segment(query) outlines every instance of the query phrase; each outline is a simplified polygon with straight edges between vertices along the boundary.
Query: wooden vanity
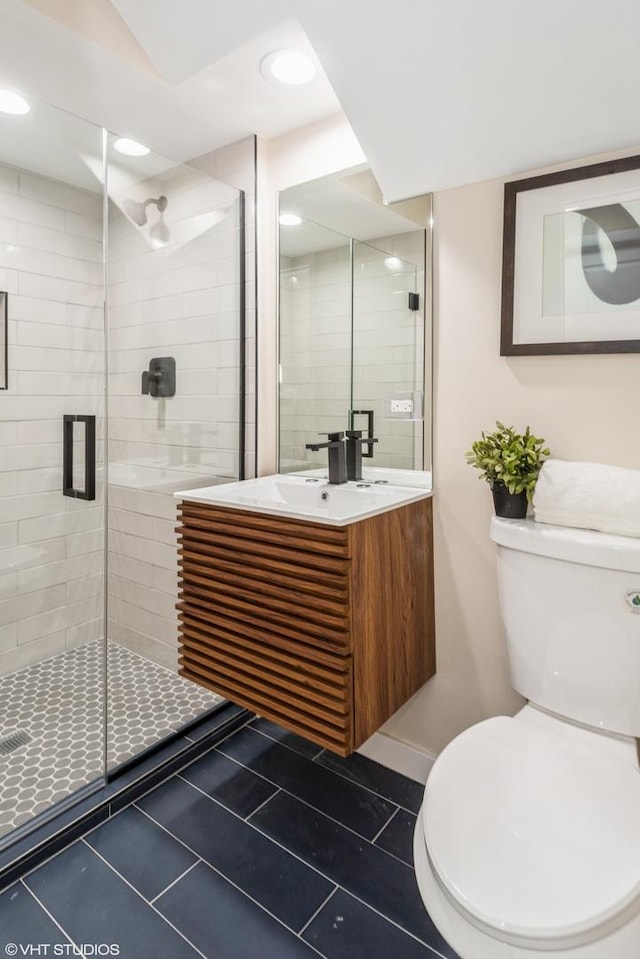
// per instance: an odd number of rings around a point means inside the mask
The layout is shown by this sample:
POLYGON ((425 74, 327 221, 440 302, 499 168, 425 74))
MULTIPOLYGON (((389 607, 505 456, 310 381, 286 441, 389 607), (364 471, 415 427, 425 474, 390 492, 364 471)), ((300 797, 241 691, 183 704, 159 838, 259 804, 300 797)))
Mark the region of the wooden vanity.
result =
POLYGON ((430 497, 347 525, 333 526, 184 500, 179 507, 179 615, 180 671, 183 676, 343 756, 349 754, 377 730, 435 671, 432 526, 432 501, 430 497))

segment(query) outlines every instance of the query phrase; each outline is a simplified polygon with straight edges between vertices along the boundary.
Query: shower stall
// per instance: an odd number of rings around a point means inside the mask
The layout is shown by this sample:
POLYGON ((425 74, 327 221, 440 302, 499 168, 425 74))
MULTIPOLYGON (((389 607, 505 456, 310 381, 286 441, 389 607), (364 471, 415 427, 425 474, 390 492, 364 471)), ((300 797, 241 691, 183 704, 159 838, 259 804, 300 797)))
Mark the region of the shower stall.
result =
POLYGON ((0 115, 0 295, 0 528, 0 851, 70 797, 95 788, 119 768, 219 704, 221 699, 180 677, 177 656, 175 490, 242 479, 244 467, 244 200, 242 192, 197 170, 149 152, 128 156, 108 131, 33 100, 28 115, 0 115))

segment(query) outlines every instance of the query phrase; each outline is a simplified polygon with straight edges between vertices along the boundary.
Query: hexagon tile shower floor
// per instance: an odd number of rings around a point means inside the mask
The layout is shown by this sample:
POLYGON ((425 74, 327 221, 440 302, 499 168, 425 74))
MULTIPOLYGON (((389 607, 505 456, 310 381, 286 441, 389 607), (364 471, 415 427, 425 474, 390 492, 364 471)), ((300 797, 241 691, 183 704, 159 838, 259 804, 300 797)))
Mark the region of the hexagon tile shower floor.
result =
MULTIPOLYGON (((100 682, 103 648, 101 643, 92 642, 0 678, 0 836, 103 773, 103 728, 96 709, 96 700, 101 697, 100 682)), ((111 641, 108 656, 108 763, 111 768, 125 761, 221 701, 219 697, 111 641)))

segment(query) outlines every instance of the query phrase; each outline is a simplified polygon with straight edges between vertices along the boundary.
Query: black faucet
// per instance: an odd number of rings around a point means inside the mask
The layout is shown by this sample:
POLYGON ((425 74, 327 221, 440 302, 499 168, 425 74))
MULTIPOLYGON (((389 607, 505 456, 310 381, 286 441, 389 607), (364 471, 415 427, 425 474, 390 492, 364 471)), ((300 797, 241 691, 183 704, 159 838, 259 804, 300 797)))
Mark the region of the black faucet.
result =
POLYGON ((362 449, 363 445, 377 443, 378 439, 370 436, 362 437, 362 430, 346 430, 346 465, 347 479, 350 481, 362 481, 362 449))
POLYGON ((329 484, 343 484, 347 482, 346 458, 345 451, 344 432, 335 432, 322 435, 328 435, 328 442, 322 443, 307 443, 304 448, 314 451, 322 449, 328 449, 329 479, 329 484))

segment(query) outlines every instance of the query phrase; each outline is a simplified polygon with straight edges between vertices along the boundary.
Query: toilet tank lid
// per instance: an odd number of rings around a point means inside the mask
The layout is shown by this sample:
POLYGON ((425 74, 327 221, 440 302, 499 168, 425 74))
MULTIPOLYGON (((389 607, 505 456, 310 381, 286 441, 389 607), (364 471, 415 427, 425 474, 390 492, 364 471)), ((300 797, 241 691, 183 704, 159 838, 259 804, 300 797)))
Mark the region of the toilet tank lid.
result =
POLYGON ((640 539, 588 530, 554 526, 529 519, 512 520, 494 516, 491 520, 490 536, 495 543, 503 547, 555 559, 613 570, 640 573, 640 539))

